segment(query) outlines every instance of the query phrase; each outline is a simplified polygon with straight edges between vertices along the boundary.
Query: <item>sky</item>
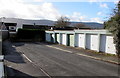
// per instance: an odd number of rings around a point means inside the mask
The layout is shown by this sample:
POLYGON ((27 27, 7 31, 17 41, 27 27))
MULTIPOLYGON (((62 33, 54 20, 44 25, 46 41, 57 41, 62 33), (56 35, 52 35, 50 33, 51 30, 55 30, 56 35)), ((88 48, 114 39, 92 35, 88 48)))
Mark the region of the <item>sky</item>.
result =
POLYGON ((53 1, 47 0, 0 0, 0 17, 13 18, 15 18, 30 19, 37 20, 44 19, 56 21, 59 17, 64 16, 68 17, 71 20, 69 21, 82 22, 93 22, 102 23, 107 20, 108 20, 109 17, 116 5, 119 0, 51 0, 53 1))

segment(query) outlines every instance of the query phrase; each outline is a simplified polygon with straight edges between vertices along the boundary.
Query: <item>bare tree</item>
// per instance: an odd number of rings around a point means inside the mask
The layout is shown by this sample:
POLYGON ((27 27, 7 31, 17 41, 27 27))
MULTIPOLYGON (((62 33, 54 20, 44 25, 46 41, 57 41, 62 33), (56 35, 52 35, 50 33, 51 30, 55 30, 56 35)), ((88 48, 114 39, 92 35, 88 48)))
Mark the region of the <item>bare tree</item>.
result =
POLYGON ((61 17, 57 19, 56 23, 55 24, 54 23, 55 27, 60 28, 64 28, 70 25, 70 19, 66 17, 62 16, 61 17))
POLYGON ((86 24, 81 23, 77 23, 76 25, 75 23, 75 28, 79 29, 82 28, 90 28, 85 25, 86 24))

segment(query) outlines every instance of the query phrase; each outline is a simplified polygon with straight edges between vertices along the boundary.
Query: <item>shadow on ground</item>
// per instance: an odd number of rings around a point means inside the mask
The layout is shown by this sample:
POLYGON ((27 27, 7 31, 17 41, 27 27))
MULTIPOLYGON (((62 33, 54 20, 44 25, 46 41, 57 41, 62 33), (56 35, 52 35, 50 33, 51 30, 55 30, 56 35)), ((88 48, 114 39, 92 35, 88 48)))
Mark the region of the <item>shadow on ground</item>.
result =
POLYGON ((38 77, 31 76, 18 70, 14 69, 10 67, 5 66, 6 71, 7 75, 6 78, 36 78, 38 77))
POLYGON ((9 40, 8 42, 7 40, 3 42, 3 54, 5 55, 4 59, 11 62, 18 63, 25 63, 25 62, 22 56, 22 53, 17 51, 16 48, 16 46, 20 46, 25 45, 23 43, 18 45, 13 45, 9 40))

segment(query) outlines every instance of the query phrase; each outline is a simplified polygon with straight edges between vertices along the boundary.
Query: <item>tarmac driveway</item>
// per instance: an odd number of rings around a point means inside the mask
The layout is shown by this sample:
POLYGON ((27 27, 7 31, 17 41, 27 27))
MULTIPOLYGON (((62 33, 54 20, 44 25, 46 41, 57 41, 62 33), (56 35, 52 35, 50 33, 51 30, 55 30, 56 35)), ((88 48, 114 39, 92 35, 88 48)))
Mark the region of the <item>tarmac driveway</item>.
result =
POLYGON ((63 50, 64 49, 58 49, 52 48, 52 45, 50 45, 43 43, 36 43, 18 42, 12 42, 6 41, 3 43, 4 47, 5 59, 5 64, 8 76, 25 76, 30 78, 31 77, 35 78, 38 77, 48 77, 50 78, 58 76, 65 76, 72 77, 79 76, 80 78, 83 77, 91 77, 91 78, 95 77, 99 77, 101 76, 105 78, 117 78, 118 74, 118 65, 105 62, 99 60, 91 59, 92 58, 82 56, 75 53, 73 53, 67 49, 67 48, 63 50))

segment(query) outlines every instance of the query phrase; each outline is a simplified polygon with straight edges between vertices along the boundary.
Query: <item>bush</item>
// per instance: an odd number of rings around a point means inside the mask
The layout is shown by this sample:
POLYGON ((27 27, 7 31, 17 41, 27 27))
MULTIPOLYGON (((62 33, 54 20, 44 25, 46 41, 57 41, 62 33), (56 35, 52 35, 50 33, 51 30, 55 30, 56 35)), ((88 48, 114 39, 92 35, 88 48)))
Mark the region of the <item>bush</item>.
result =
POLYGON ((44 30, 36 29, 18 29, 17 36, 18 39, 30 39, 42 41, 45 41, 45 31, 44 30))

